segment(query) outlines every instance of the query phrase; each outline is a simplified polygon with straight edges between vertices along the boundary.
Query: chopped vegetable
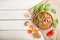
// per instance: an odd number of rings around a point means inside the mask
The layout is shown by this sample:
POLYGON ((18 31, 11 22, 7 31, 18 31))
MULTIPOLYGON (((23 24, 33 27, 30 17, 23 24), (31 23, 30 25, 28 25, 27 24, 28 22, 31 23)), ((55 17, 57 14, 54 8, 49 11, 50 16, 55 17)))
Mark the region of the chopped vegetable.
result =
POLYGON ((29 21, 26 21, 24 24, 26 27, 29 23, 29 21))
POLYGON ((49 26, 51 25, 48 23, 46 23, 47 28, 49 26))
POLYGON ((39 17, 37 17, 38 22, 42 22, 42 19, 39 17))
POLYGON ((37 14, 38 13, 38 9, 35 5, 34 9, 34 13, 37 14))
POLYGON ((46 19, 50 19, 50 17, 51 16, 47 15, 46 19))
POLYGON ((34 38, 40 38, 41 36, 40 37, 39 33, 37 29, 33 29, 33 34, 34 38))
POLYGON ((58 23, 58 19, 56 18, 53 22, 53 26, 55 29, 58 23))
POLYGON ((49 3, 47 4, 46 4, 44 9, 45 11, 49 11, 50 7, 50 3, 49 3))
POLYGON ((42 28, 47 28, 47 25, 45 24, 43 24, 42 28))
POLYGON ((33 30, 28 30, 28 33, 31 34, 32 32, 32 36, 35 38, 40 38, 42 36, 40 36, 38 31, 34 26, 30 24, 29 27, 30 28, 33 30))
POLYGON ((46 18, 46 14, 44 12, 43 17, 44 18, 46 18))
POLYGON ((44 4, 41 4, 38 8, 38 12, 41 12, 44 8, 44 4))
POLYGON ((29 25, 29 26, 35 34, 36 33, 39 31, 33 26, 33 25, 29 25))
POLYGON ((56 14, 56 10, 55 9, 51 9, 51 12, 55 14, 56 14))
POLYGON ((54 34, 54 30, 51 30, 47 33, 47 37, 48 35, 49 37, 53 35, 54 34))
POLYGON ((39 31, 35 28, 31 30, 35 33, 36 33, 39 31))
POLYGON ((32 34, 32 30, 28 30, 28 33, 31 34, 32 34))
POLYGON ((34 33, 38 32, 36 28, 32 25, 29 25, 29 26, 32 30, 34 33))

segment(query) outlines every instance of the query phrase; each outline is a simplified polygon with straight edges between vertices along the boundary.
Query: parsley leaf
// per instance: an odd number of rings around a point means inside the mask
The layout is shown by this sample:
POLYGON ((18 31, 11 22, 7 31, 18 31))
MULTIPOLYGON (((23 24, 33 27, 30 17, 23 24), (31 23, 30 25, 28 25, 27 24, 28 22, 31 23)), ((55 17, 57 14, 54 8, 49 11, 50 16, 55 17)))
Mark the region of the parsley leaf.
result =
POLYGON ((58 19, 56 18, 53 22, 53 26, 55 29, 58 23, 58 19))
POLYGON ((56 10, 55 9, 51 9, 51 12, 55 14, 56 14, 56 10))
POLYGON ((38 9, 35 5, 34 10, 35 15, 37 12, 38 14, 38 9))
POLYGON ((42 22, 42 19, 38 17, 38 19, 37 17, 38 22, 42 22))
POLYGON ((41 12, 44 8, 44 4, 40 4, 40 6, 38 8, 38 12, 41 12))
POLYGON ((46 4, 44 9, 45 11, 49 11, 50 7, 50 3, 49 3, 47 4, 46 4))

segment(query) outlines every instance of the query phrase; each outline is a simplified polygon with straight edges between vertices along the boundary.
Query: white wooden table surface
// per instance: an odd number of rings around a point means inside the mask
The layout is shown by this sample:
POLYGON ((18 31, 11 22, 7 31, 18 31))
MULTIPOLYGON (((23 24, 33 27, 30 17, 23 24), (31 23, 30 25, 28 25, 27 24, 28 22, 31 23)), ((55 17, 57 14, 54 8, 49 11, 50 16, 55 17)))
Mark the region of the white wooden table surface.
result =
MULTIPOLYGON (((31 15, 27 9, 29 9, 44 0, 0 0, 0 40, 38 40, 30 37, 28 37, 28 36, 31 36, 27 34, 26 30, 29 29, 29 28, 24 27, 24 23, 26 21, 26 19, 30 19, 32 17, 26 18, 24 17, 24 14, 28 13, 31 16, 31 15), (28 39, 26 37, 28 37, 28 39), (27 36, 26 36, 27 35, 27 36)), ((55 8, 57 10, 57 14, 54 16, 58 18, 58 20, 60 20, 60 11, 59 10, 60 10, 60 0, 57 1, 57 0, 53 0, 49 2, 52 4, 52 8, 55 8)), ((60 21, 59 21, 58 27, 56 28, 56 32, 57 32, 56 40, 60 40, 60 21)), ((42 39, 43 39, 43 36, 42 39)), ((41 40, 39 39, 39 40, 41 40)))
POLYGON ((32 7, 42 1, 44 0, 0 0, 0 9, 28 9, 32 7))
MULTIPOLYGON (((23 20, 23 19, 30 19, 30 17, 29 18, 26 18, 24 16, 25 13, 29 13, 29 15, 31 15, 27 9, 28 9, 41 2, 41 1, 43 1, 43 0, 0 0, 0 40, 36 40, 36 39, 33 39, 32 38, 28 36, 28 34, 26 33, 26 31, 28 28, 26 28, 24 27, 24 23, 26 20, 23 20), (28 38, 25 38, 28 37, 28 38), (26 35, 27 35, 27 36, 26 35)), ((43 38, 41 40, 45 40, 43 38)))

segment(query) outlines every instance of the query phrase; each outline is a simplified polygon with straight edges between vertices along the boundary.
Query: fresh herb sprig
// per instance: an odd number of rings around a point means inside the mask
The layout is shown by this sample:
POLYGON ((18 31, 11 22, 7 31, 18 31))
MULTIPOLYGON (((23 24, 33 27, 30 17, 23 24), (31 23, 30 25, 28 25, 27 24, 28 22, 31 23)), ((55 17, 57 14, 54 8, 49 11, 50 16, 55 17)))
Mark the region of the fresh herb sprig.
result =
POLYGON ((38 22, 42 22, 42 19, 39 17, 37 17, 38 22))
POLYGON ((56 10, 55 9, 51 9, 51 12, 54 14, 56 14, 56 10))
POLYGON ((56 18, 53 22, 53 26, 55 29, 58 23, 58 19, 56 18))
POLYGON ((38 9, 35 5, 34 10, 35 15, 37 12, 38 14, 38 9))
POLYGON ((50 3, 49 3, 45 5, 44 11, 49 11, 50 9, 50 3))
POLYGON ((44 18, 46 18, 46 14, 44 12, 43 17, 44 18))
POLYGON ((41 4, 38 8, 38 12, 42 12, 40 11, 44 10, 44 4, 41 4))
MULTIPOLYGON (((43 5, 45 4, 40 4, 39 7, 34 6, 34 13, 37 14, 38 12, 45 11, 49 11, 50 9, 50 3, 47 4, 43 5)), ((56 10, 55 9, 51 9, 51 12, 55 14, 56 14, 56 10)))

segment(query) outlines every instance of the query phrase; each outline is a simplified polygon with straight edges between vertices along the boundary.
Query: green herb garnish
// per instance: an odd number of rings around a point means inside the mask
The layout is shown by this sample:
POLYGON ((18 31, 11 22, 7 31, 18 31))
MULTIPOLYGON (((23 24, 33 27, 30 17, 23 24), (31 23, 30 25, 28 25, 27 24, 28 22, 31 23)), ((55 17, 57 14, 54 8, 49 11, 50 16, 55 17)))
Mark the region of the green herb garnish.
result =
POLYGON ((45 13, 42 15, 44 19, 45 17, 46 19, 46 14, 45 13))
POLYGON ((38 22, 42 22, 42 19, 39 17, 37 18, 38 22))
POLYGON ((51 12, 55 14, 56 14, 56 10, 55 9, 51 9, 51 12))
POLYGON ((55 29, 58 23, 58 19, 56 18, 53 22, 53 26, 55 29))
POLYGON ((44 8, 44 4, 41 4, 38 8, 38 12, 41 12, 44 8))
POLYGON ((38 9, 35 5, 34 10, 35 15, 37 12, 38 14, 38 9))
POLYGON ((50 7, 50 3, 49 3, 47 4, 46 4, 44 9, 45 11, 49 11, 50 7))

